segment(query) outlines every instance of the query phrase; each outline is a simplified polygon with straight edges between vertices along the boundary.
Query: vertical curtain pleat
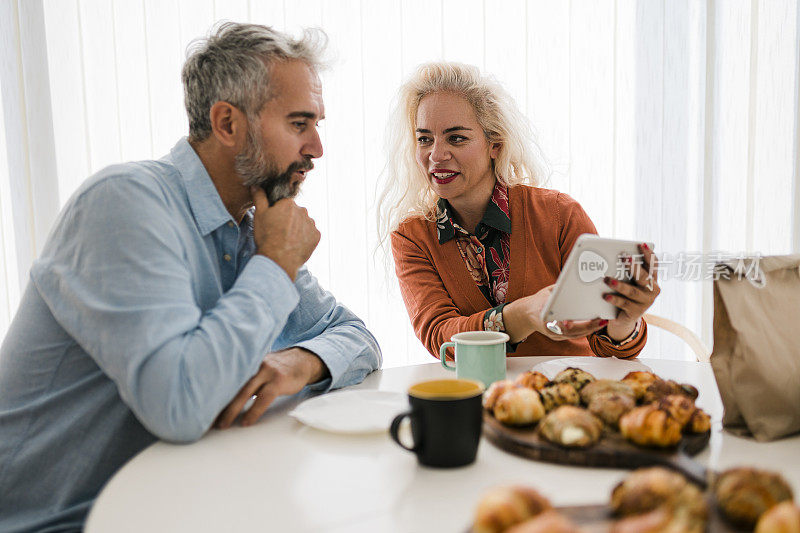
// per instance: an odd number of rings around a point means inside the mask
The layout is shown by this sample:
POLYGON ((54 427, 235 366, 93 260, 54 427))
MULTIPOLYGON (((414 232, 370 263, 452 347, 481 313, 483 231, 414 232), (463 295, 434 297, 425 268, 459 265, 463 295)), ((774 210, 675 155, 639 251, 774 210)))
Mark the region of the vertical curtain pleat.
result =
MULTIPOLYGON (((411 331, 391 267, 387 270, 376 248, 375 189, 385 162, 384 136, 387 118, 400 83, 423 61, 445 59, 475 64, 501 80, 533 123, 552 171, 546 186, 567 192, 581 202, 603 235, 653 241, 664 259, 661 296, 651 312, 679 321, 711 342, 710 280, 704 274, 681 278, 680 256, 750 252, 773 254, 800 251, 800 201, 798 143, 800 67, 799 0, 670 1, 606 0, 599 2, 528 0, 285 1, 227 0, 18 0, 0 5, 1 70, 0 148, 0 334, 6 331, 32 260, 39 251, 58 208, 87 176, 112 162, 161 157, 187 129, 179 74, 187 45, 221 19, 261 23, 296 34, 305 26, 319 26, 329 34, 332 68, 322 74, 327 117, 321 130, 325 150, 300 197, 324 235, 308 266, 320 281, 366 321, 383 345, 387 366, 432 361, 411 331)), ((680 341, 653 329, 644 356, 691 359, 692 354, 680 341)))

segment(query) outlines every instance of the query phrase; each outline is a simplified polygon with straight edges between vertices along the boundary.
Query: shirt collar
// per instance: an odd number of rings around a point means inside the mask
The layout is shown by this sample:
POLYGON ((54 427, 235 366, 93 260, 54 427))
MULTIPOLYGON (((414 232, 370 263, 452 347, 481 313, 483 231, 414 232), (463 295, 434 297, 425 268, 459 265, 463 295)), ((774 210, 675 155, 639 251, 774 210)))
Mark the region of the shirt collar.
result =
MULTIPOLYGON (((497 181, 486 210, 479 224, 496 229, 510 235, 511 231, 511 225, 507 187, 501 183, 497 181)), ((454 238, 457 232, 456 226, 453 221, 452 206, 444 199, 440 198, 437 203, 436 218, 437 234, 439 243, 442 244, 454 238)))
POLYGON ((230 214, 225 207, 211 178, 199 157, 185 136, 173 147, 169 157, 183 179, 191 210, 198 227, 204 236, 209 234, 224 224, 233 220, 230 214))

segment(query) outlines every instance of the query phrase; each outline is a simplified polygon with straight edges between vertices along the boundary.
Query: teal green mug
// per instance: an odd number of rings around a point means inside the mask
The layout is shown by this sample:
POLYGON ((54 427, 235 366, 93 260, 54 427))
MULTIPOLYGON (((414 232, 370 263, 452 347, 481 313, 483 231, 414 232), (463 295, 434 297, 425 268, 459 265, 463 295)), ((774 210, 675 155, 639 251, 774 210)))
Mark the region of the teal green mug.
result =
POLYGON ((441 364, 445 369, 456 372, 458 378, 476 380, 482 382, 487 389, 492 383, 506 378, 506 344, 510 338, 506 333, 489 331, 473 331, 455 334, 451 338, 452 342, 445 342, 440 349, 441 364), (447 363, 446 356, 446 350, 449 346, 455 349, 455 367, 447 363))

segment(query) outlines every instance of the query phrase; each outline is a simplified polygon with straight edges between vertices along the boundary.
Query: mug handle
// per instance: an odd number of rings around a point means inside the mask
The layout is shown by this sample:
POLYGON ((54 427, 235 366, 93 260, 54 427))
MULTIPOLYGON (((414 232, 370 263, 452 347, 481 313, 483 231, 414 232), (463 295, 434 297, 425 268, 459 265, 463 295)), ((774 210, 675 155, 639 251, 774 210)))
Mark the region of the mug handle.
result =
POLYGON ((402 443, 400 439, 398 434, 400 425, 405 417, 411 418, 413 412, 409 411, 400 414, 395 417, 392 422, 390 428, 390 433, 393 440, 400 446, 408 451, 416 453, 418 447, 415 442, 414 447, 409 447, 402 443))
POLYGON ((452 371, 456 371, 456 366, 451 366, 447 364, 446 355, 446 349, 449 347, 455 347, 455 342, 446 342, 441 345, 440 352, 440 358, 442 366, 446 369, 452 371))

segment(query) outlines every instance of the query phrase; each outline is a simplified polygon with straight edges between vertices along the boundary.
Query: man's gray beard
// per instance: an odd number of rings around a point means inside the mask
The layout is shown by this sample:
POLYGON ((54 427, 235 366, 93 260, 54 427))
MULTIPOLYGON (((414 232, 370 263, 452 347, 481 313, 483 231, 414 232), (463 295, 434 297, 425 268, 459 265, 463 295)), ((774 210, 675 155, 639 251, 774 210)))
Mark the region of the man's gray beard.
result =
POLYGON ((245 186, 259 186, 265 191, 270 205, 274 205, 279 199, 295 197, 299 191, 300 182, 292 183, 292 174, 306 165, 291 164, 286 171, 281 173, 275 162, 268 157, 262 147, 260 131, 248 126, 247 143, 243 151, 234 158, 234 169, 242 179, 245 186))

